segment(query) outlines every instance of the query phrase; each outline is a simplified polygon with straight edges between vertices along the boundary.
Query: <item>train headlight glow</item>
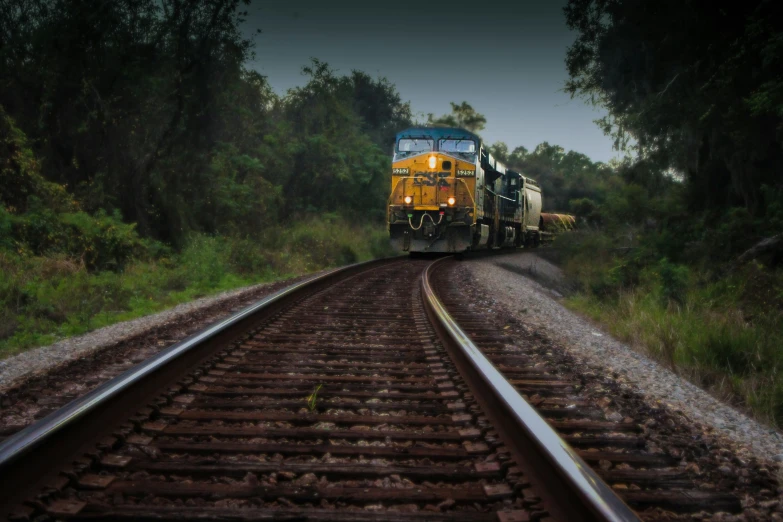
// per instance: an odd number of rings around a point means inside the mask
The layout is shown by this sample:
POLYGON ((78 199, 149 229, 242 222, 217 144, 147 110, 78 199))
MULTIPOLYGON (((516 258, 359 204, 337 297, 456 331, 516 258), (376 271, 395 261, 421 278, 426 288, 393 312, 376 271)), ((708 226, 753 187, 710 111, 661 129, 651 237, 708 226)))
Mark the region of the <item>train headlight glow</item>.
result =
POLYGON ((429 162, 428 164, 430 169, 436 169, 437 159, 435 156, 431 156, 430 158, 429 156, 429 162))
POLYGON ((405 196, 404 199, 405 204, 411 204, 413 200, 412 196, 405 196))
POLYGON ((456 202, 456 198, 452 196, 453 197, 449 197, 447 200, 449 206, 454 206, 456 202))

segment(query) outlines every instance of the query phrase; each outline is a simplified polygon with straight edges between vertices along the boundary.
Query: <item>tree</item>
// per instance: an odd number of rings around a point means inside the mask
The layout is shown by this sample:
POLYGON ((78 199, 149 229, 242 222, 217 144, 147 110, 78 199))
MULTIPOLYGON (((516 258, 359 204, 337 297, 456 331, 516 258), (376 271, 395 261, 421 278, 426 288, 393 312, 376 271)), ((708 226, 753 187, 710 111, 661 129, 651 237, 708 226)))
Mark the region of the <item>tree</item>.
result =
POLYGON ((604 201, 610 180, 618 178, 615 171, 603 163, 594 163, 585 155, 572 151, 565 152, 562 147, 544 142, 540 144, 531 152, 521 145, 509 153, 507 144, 498 142, 489 147, 490 153, 510 168, 537 181, 543 191, 545 208, 549 211, 574 211, 571 201, 576 201, 578 206, 580 200, 586 198, 597 201, 604 201))
MULTIPOLYGON (((182 247, 191 232, 251 237, 303 213, 340 211, 382 221, 388 192, 389 156, 396 132, 411 125, 411 109, 388 80, 356 71, 339 77, 324 63, 316 60, 304 68, 309 82, 281 97, 274 94, 265 78, 245 67, 253 47, 240 30, 248 0, 20 0, 11 4, 0 1, 0 111, 27 140, 30 156, 40 163, 40 178, 64 190, 70 200, 91 215, 121 216, 126 222, 137 223, 140 234, 182 247)), ((23 198, 0 189, 0 199, 17 201, 23 198)))
POLYGON ((286 167, 276 172, 274 182, 282 187, 285 202, 284 217, 290 217, 299 212, 345 210, 381 218, 384 214, 384 203, 388 194, 388 172, 390 161, 388 154, 374 138, 383 143, 403 125, 410 125, 406 120, 407 104, 402 104, 393 89, 382 80, 374 82, 362 75, 337 77, 326 63, 314 59, 311 65, 304 67, 303 72, 310 77, 306 85, 292 89, 283 101, 285 125, 281 126, 282 136, 275 141, 285 145, 273 151, 278 155, 286 153, 286 167), (371 98, 386 100, 379 108, 364 105, 371 98), (357 85, 361 86, 362 95, 357 97, 357 85), (387 120, 384 113, 393 119, 387 120))
POLYGON ((428 114, 428 123, 435 126, 456 127, 462 128, 472 132, 477 133, 485 128, 486 120, 485 116, 479 113, 469 104, 464 100, 460 105, 450 101, 452 110, 451 114, 445 115, 435 118, 432 113, 428 114))
POLYGON ((766 185, 781 187, 780 170, 783 160, 783 19, 773 14, 774 2, 759 0, 732 3, 686 2, 667 0, 652 2, 623 2, 616 0, 570 0, 565 9, 567 25, 577 32, 577 39, 568 50, 566 62, 570 77, 566 89, 574 96, 582 96, 607 108, 610 114, 600 122, 606 133, 614 135, 620 148, 633 138, 638 156, 661 171, 672 168, 685 173, 687 199, 692 210, 720 211, 739 204, 760 217, 767 207, 760 187, 766 185))
POLYGON ((352 91, 351 95, 354 112, 362 118, 364 132, 368 134, 375 143, 385 151, 391 151, 394 144, 396 133, 412 125, 412 112, 409 102, 402 102, 401 98, 394 85, 385 78, 374 79, 366 73, 359 71, 353 71, 350 76, 343 77, 342 82, 346 88, 352 91))
POLYGON ((490 154, 497 159, 503 163, 507 163, 509 156, 508 146, 503 142, 496 142, 488 147, 490 154))
POLYGON ((205 196, 203 188, 209 178, 208 153, 225 131, 223 95, 231 86, 244 81, 242 64, 249 55, 251 43, 241 36, 241 0, 161 0, 73 1, 23 0, 0 4, 0 34, 5 35, 0 51, 0 102, 32 141, 50 179, 68 185, 90 211, 119 210, 127 219, 137 222, 142 234, 176 240, 197 224, 193 201, 205 196))

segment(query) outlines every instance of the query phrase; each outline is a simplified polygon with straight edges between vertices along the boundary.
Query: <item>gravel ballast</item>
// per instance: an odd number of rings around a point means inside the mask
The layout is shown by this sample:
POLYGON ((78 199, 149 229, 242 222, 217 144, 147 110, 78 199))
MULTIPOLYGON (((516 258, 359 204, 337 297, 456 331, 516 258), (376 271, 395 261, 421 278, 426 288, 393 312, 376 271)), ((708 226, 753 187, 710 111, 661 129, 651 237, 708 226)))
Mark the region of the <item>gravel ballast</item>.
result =
POLYGON ((566 289, 562 275, 557 267, 533 253, 516 253, 485 258, 467 259, 457 269, 467 271, 479 288, 483 288, 499 307, 518 320, 541 331, 564 347, 572 355, 592 369, 614 377, 644 397, 653 407, 663 406, 675 414, 714 430, 718 436, 742 453, 751 453, 761 460, 783 461, 783 438, 777 430, 763 425, 714 397, 628 345, 619 341, 589 321, 564 307, 559 301, 566 289))

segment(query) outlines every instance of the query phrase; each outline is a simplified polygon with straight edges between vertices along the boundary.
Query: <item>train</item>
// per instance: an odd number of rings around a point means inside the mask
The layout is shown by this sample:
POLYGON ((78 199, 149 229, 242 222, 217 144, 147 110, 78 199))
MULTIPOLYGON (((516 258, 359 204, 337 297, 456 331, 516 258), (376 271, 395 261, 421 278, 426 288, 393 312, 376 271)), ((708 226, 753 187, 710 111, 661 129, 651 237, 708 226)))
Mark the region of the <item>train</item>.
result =
POLYGON ((490 154, 478 135, 464 129, 451 127, 413 127, 397 133, 392 158, 391 192, 388 201, 387 223, 390 241, 394 250, 413 253, 433 252, 458 253, 480 249, 535 247, 553 232, 549 225, 565 223, 572 227, 573 216, 554 214, 542 214, 542 191, 536 181, 508 168, 490 154), (546 216, 568 216, 564 218, 550 218, 546 216))

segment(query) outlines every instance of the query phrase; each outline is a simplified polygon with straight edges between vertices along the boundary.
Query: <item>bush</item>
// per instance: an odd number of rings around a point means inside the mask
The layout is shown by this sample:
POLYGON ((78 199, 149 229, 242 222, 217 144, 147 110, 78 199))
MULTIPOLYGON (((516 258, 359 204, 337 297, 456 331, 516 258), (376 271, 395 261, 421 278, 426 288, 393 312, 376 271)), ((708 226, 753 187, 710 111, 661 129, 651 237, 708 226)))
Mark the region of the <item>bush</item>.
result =
POLYGON ((607 280, 611 286, 617 287, 619 289, 624 289, 631 288, 639 284, 641 275, 644 265, 638 253, 632 253, 615 260, 614 264, 607 272, 607 280))
POLYGON ((57 323, 70 323, 78 330, 82 324, 85 330, 90 328, 93 317, 102 312, 115 312, 127 310, 129 305, 130 293, 123 289, 118 278, 108 274, 91 275, 82 269, 66 278, 60 278, 35 284, 35 304, 33 308, 33 314, 57 323))
POLYGON ((182 268, 190 275, 190 280, 198 287, 204 289, 217 286, 226 271, 229 257, 229 252, 226 246, 227 241, 223 238, 200 235, 191 235, 180 256, 182 268))
POLYGON ((306 270, 317 270, 331 266, 345 265, 378 257, 384 257, 383 253, 390 254, 390 249, 387 232, 380 226, 371 224, 357 225, 344 218, 337 219, 333 216, 327 216, 326 221, 319 216, 306 218, 289 228, 280 232, 291 240, 284 248, 288 252, 303 262, 306 270))
POLYGON ((703 234, 704 253, 709 257, 711 263, 724 262, 734 258, 752 245, 760 238, 753 233, 757 230, 753 219, 746 208, 731 208, 716 218, 716 223, 706 223, 702 226, 703 234))
POLYGON ((88 268, 100 270, 120 270, 132 257, 144 255, 147 244, 141 240, 135 230, 136 224, 124 224, 117 210, 112 216, 106 215, 103 211, 99 211, 94 217, 83 212, 62 215, 62 221, 70 227, 67 239, 66 252, 72 256, 82 258, 88 268))
POLYGON ((230 265, 237 273, 245 275, 259 273, 263 273, 269 270, 269 262, 265 253, 260 244, 256 241, 245 238, 244 239, 233 238, 229 240, 229 253, 228 260, 230 265))
MULTIPOLYGON (((22 251, 0 249, 0 288, 0 358, 29 347, 52 342, 64 336, 79 334, 95 328, 147 314, 208 294, 271 279, 294 276, 310 271, 367 260, 375 256, 391 254, 387 234, 382 226, 371 224, 356 224, 336 215, 325 219, 309 216, 287 228, 270 228, 261 232, 258 239, 222 237, 192 234, 180 254, 173 253, 170 248, 150 240, 137 241, 134 228, 116 226, 116 216, 101 215, 96 218, 82 213, 64 219, 55 215, 55 222, 79 232, 84 242, 70 252, 88 252, 80 257, 48 250, 47 255, 37 255, 29 249, 22 251), (131 255, 135 248, 140 248, 146 256, 131 255), (120 267, 112 263, 113 258, 126 260, 120 267), (86 259, 92 259, 95 266, 88 270, 86 259)), ((33 211, 30 215, 47 216, 33 211)))
POLYGON ((659 261, 657 268, 657 272, 660 278, 661 284, 660 292, 662 300, 666 304, 673 301, 681 305, 685 304, 686 296, 688 285, 689 272, 687 267, 683 265, 678 265, 670 263, 665 257, 659 261))
POLYGON ((382 258, 391 257, 400 253, 392 249, 387 231, 384 229, 380 229, 373 232, 370 237, 369 244, 369 252, 371 258, 382 258))
POLYGON ((60 254, 79 259, 89 270, 121 270, 128 261, 135 257, 149 257, 147 249, 153 242, 141 240, 136 232, 134 224, 124 224, 118 214, 110 216, 101 211, 94 216, 82 212, 58 214, 41 206, 40 202, 34 199, 31 210, 24 214, 12 217, 13 229, 13 236, 19 248, 36 255, 51 255, 60 254))
POLYGON ((615 283, 609 278, 608 271, 614 262, 610 252, 613 243, 606 235, 589 230, 577 230, 558 236, 554 242, 554 246, 559 252, 563 260, 563 270, 573 286, 592 295, 601 296, 613 295, 615 283))
POLYGON ((125 224, 117 210, 111 216, 100 210, 93 215, 81 211, 77 202, 62 185, 48 181, 41 175, 39 162, 35 157, 24 135, 5 114, 0 106, 0 145, 8 154, 0 158, 0 248, 12 249, 39 256, 63 255, 79 259, 84 266, 91 270, 121 270, 131 258, 148 254, 147 250, 154 242, 141 240, 135 229, 135 224, 125 224))

